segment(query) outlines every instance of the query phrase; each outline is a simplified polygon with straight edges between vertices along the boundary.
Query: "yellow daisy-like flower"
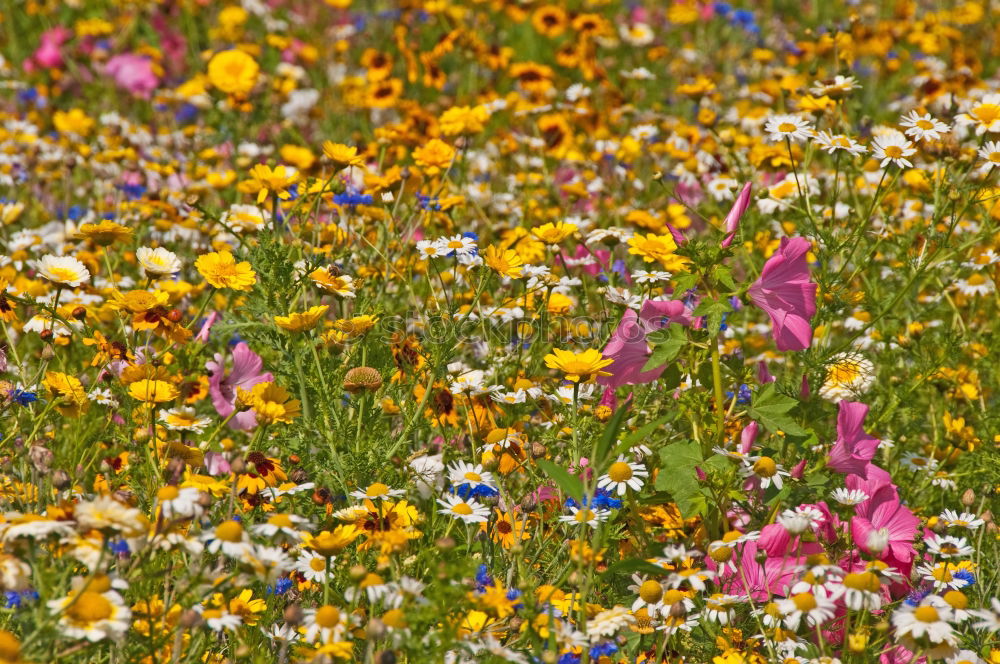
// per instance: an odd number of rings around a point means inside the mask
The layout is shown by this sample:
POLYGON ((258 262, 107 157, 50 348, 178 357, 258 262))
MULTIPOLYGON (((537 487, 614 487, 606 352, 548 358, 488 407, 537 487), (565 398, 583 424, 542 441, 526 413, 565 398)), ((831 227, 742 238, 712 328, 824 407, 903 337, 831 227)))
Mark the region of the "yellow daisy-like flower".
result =
POLYGON ((440 130, 446 135, 452 135, 466 133, 477 133, 482 131, 484 123, 489 119, 489 111, 483 106, 470 107, 466 106, 457 106, 450 108, 443 113, 439 119, 440 130))
POLYGON ((238 399, 251 406, 255 412, 258 422, 265 424, 270 424, 276 422, 290 423, 301 414, 299 399, 290 399, 291 395, 283 388, 272 382, 263 382, 256 385, 248 392, 238 388, 238 399))
POLYGON ((339 319, 335 321, 333 326, 335 330, 354 336, 358 336, 367 332, 379 321, 378 317, 369 315, 355 316, 349 319, 339 319))
POLYGON ((315 551, 321 556, 330 557, 339 553, 362 534, 361 530, 353 524, 339 525, 332 531, 323 531, 318 535, 309 539, 305 544, 311 549, 315 551))
POLYGON ((364 155, 359 155, 356 147, 328 141, 324 141, 322 147, 324 155, 341 168, 349 166, 362 166, 364 162, 364 155))
POLYGON ((356 285, 351 276, 338 274, 328 268, 318 268, 309 274, 310 279, 320 288, 326 292, 349 298, 354 298, 356 285))
POLYGON ((491 245, 486 248, 483 258, 485 264, 502 276, 513 278, 520 278, 522 274, 523 261, 516 251, 509 249, 498 249, 495 245, 491 245))
POLYGON ((670 234, 658 235, 651 233, 644 236, 638 233, 629 239, 629 253, 640 256, 647 263, 657 261, 668 271, 681 271, 688 260, 674 253, 677 248, 676 242, 670 234))
POLYGON ((577 382, 584 378, 588 380, 597 376, 607 376, 612 374, 600 370, 613 363, 614 359, 604 358, 601 352, 595 349, 589 349, 579 353, 561 349, 553 349, 553 353, 545 356, 544 360, 547 367, 562 370, 569 381, 577 382))
POLYGON ((119 241, 125 242, 131 239, 133 234, 133 230, 124 226, 108 220, 103 220, 98 223, 86 223, 79 226, 77 233, 77 237, 90 240, 95 244, 101 246, 108 246, 119 241))
POLYGON ((197 259, 195 266, 201 276, 212 286, 218 288, 226 288, 243 291, 250 291, 256 282, 256 276, 249 262, 245 261, 237 262, 232 253, 228 251, 206 253, 197 259))
POLYGON ((544 243, 551 245, 558 244, 577 231, 578 227, 575 224, 562 222, 554 223, 547 223, 539 227, 532 229, 532 234, 544 243))
POLYGON ((175 400, 179 395, 178 389, 170 383, 161 380, 149 379, 144 379, 131 383, 128 390, 129 394, 134 398, 145 403, 151 403, 155 404, 167 402, 175 400))
POLYGON ((48 391, 51 399, 58 399, 57 410, 62 414, 68 417, 76 417, 86 412, 90 403, 81 382, 76 378, 65 373, 48 371, 42 383, 48 391))
POLYGON ((309 330, 314 328, 324 316, 329 309, 328 305, 315 306, 304 312, 300 313, 292 313, 287 316, 275 316, 274 319, 277 326, 288 331, 297 333, 309 330))
POLYGON ((263 164, 257 164, 251 170, 252 183, 258 188, 257 197, 257 203, 261 205, 272 191, 280 200, 287 200, 292 195, 286 190, 299 181, 300 177, 297 171, 284 165, 279 165, 273 169, 263 164))
POLYGON ((455 157, 456 153, 453 147, 439 139, 432 139, 424 145, 418 148, 413 151, 413 157, 417 166, 421 167, 428 175, 435 175, 441 171, 447 169, 450 165, 455 157))
POLYGON ((213 86, 227 94, 246 96, 256 84, 259 72, 259 65, 251 56, 240 50, 233 49, 216 53, 209 62, 208 69, 208 77, 213 86))

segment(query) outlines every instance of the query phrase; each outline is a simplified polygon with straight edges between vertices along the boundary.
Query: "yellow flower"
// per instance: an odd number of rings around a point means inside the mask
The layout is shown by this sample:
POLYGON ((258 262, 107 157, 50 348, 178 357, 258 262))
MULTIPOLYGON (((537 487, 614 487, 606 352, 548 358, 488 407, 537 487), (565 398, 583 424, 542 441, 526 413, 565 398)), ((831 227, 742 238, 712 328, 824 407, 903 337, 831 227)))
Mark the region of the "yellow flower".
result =
POLYGON ((329 308, 328 305, 313 306, 305 312, 299 313, 292 313, 287 316, 275 316, 274 319, 277 326, 283 329, 293 332, 300 332, 313 329, 324 316, 329 308))
POLYGON ((101 246, 108 246, 117 241, 126 241, 130 240, 133 234, 132 229, 126 227, 108 220, 103 220, 98 223, 85 223, 78 227, 77 234, 78 237, 91 240, 95 244, 101 246))
POLYGON ((581 353, 575 353, 569 350, 553 349, 553 353, 545 356, 544 360, 547 367, 562 370, 569 381, 577 382, 584 378, 588 379, 598 376, 607 376, 612 374, 600 370, 613 363, 614 359, 604 358, 600 351, 593 349, 586 350, 581 353))
POLYGON ((251 170, 252 183, 258 187, 257 198, 257 204, 263 203, 272 191, 279 199, 286 200, 290 198, 290 193, 286 190, 300 180, 298 172, 283 165, 279 165, 273 169, 263 164, 257 164, 251 170))
POLYGON ((60 413, 68 417, 76 417, 86 412, 90 403, 81 382, 76 378, 65 373, 48 371, 42 383, 48 391, 52 399, 58 399, 57 408, 60 413))
POLYGON ((286 144, 281 147, 279 151, 281 159, 293 165, 300 170, 307 170, 312 167, 315 162, 316 158, 314 154, 309 148, 290 144, 286 144))
POLYGON ((483 125, 489 118, 489 111, 483 106, 470 107, 466 106, 451 107, 443 113, 439 120, 440 130, 446 135, 452 135, 466 133, 476 133, 483 131, 483 125))
POLYGON ((644 236, 638 233, 629 239, 629 253, 640 256, 646 263, 657 261, 668 271, 675 271, 682 270, 687 260, 673 252, 678 248, 671 234, 658 235, 651 233, 644 236))
POLYGON ((329 268, 318 268, 309 274, 310 279, 319 287, 324 291, 348 298, 354 298, 356 285, 353 281, 352 276, 336 274, 329 268))
POLYGON ((335 321, 333 326, 335 330, 354 336, 359 336, 372 329, 378 321, 377 317, 369 315, 355 316, 349 319, 339 319, 335 321))
POLYGON ((259 72, 259 66, 251 56, 240 50, 233 49, 216 53, 209 62, 208 69, 208 76, 213 86, 228 94, 246 96, 256 84, 259 72))
POLYGON ((341 168, 349 166, 362 166, 364 162, 364 155, 358 155, 358 151, 356 147, 328 141, 324 141, 322 147, 324 155, 341 168))
POLYGON ((577 225, 570 223, 559 222, 555 223, 547 223, 532 230, 532 234, 544 243, 551 245, 558 244, 577 231, 577 225))
POLYGON ((413 157, 417 166, 421 167, 428 175, 435 175, 441 171, 448 168, 455 157, 455 150, 450 145, 436 138, 413 151, 413 157))
POLYGON ((249 291, 256 282, 256 277, 249 262, 245 261, 237 263, 232 253, 227 251, 204 254, 197 259, 195 266, 201 276, 212 286, 218 288, 229 288, 234 290, 249 291))
POLYGON ((486 248, 483 259, 485 264, 502 276, 513 278, 520 278, 522 274, 523 261, 516 251, 509 249, 498 249, 495 245, 491 245, 486 248))
POLYGON ((339 525, 332 531, 324 531, 314 537, 308 542, 308 546, 319 554, 326 557, 330 557, 340 552, 363 533, 354 524, 347 525, 339 525))
POLYGON ((289 393, 283 388, 272 382, 263 382, 254 386, 248 393, 239 388, 239 398, 252 407, 256 414, 258 422, 265 424, 276 422, 289 423, 301 414, 299 400, 291 399, 289 393))
POLYGON ((143 379, 130 384, 128 389, 130 396, 140 401, 147 403, 162 403, 172 401, 179 396, 179 392, 175 386, 167 382, 161 380, 147 379, 143 379))
POLYGON ((95 122, 95 121, 79 108, 74 108, 67 112, 56 111, 53 116, 53 123, 56 129, 62 133, 70 133, 85 136, 89 134, 95 122))

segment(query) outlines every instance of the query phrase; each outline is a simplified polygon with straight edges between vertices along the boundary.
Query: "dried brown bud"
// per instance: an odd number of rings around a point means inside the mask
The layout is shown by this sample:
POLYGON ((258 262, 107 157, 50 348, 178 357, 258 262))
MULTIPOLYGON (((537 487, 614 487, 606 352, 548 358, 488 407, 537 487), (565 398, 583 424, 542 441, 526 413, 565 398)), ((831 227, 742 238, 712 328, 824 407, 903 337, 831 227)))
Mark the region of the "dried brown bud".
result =
POLYGON ((71 479, 67 471, 60 469, 52 473, 52 484, 57 490, 62 490, 71 485, 71 479))
POLYGON ((291 604, 285 608, 283 615, 285 622, 291 625, 297 625, 302 621, 303 615, 303 611, 298 604, 291 604))
POLYGON ((293 468, 289 475, 291 481, 297 484, 302 484, 308 481, 308 473, 302 468, 293 468))
POLYGON ((49 449, 41 445, 36 444, 32 444, 29 450, 29 458, 32 464, 37 471, 44 474, 49 472, 51 462, 53 461, 54 455, 49 449))
POLYGON ((379 618, 372 618, 366 626, 366 633, 368 637, 373 640, 378 640, 384 637, 386 633, 386 626, 379 618))
POLYGON ((74 308, 72 312, 72 317, 77 320, 83 320, 87 317, 87 312, 85 308, 81 306, 77 306, 79 307, 74 308))
POLYGON ((379 372, 374 368, 362 366, 354 368, 348 371, 344 378, 343 383, 344 389, 352 393, 356 393, 362 390, 375 391, 382 385, 382 378, 379 372))
POLYGON ((547 451, 545 446, 538 442, 533 442, 531 445, 531 453, 534 459, 543 458, 546 456, 547 451))
POLYGON ((199 626, 204 622, 201 614, 193 609, 189 609, 182 613, 179 621, 181 626, 189 630, 199 626))
POLYGON ((231 471, 235 474, 243 474, 246 470, 246 463, 241 457, 237 457, 230 462, 230 467, 231 471))

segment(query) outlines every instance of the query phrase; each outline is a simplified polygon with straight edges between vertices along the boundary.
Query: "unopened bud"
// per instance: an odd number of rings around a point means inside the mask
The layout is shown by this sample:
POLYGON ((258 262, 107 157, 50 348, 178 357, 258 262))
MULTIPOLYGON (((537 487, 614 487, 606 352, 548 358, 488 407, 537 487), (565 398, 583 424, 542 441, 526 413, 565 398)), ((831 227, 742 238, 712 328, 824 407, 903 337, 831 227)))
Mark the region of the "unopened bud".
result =
POLYGON ((970 507, 975 504, 976 496, 974 490, 970 488, 963 493, 961 497, 961 503, 966 507, 970 507))
POLYGON ((545 446, 538 442, 533 442, 531 445, 531 453, 534 459, 544 458, 547 452, 547 450, 545 446))
POLYGON ((62 490, 69 486, 71 482, 71 479, 67 471, 60 469, 52 473, 52 484, 57 490, 62 490))
POLYGON ((193 609, 188 609, 182 613, 179 622, 181 626, 189 630, 199 626, 204 622, 201 614, 193 609))
POLYGON ((384 637, 386 633, 386 626, 379 618, 371 618, 366 626, 366 633, 369 639, 378 640, 384 637))
POLYGON ((303 620, 303 609, 297 604, 291 604, 284 609, 283 616, 284 620, 290 625, 298 625, 303 620))
POLYGON ((179 323, 182 318, 182 313, 176 309, 172 309, 168 312, 167 317, 171 322, 175 323, 179 323))
POLYGON ((81 306, 77 306, 79 307, 74 308, 71 315, 74 319, 79 320, 83 320, 87 317, 87 312, 85 308, 81 306))
POLYGON ((438 549, 444 550, 448 550, 453 549, 456 543, 454 539, 450 537, 443 537, 436 540, 435 545, 438 549))

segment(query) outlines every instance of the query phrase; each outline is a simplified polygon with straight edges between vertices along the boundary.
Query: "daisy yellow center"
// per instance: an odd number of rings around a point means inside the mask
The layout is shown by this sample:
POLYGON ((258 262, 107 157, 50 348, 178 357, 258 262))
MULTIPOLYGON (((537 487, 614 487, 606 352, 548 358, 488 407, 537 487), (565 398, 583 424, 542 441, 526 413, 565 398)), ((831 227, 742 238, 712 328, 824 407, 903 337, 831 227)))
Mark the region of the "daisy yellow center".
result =
POLYGON ((926 459, 919 457, 915 457, 911 459, 910 463, 915 466, 921 467, 926 465, 927 463, 926 459))
POLYGON ((917 127, 923 130, 929 130, 934 129, 934 124, 926 119, 922 119, 916 122, 917 127))
POLYGON ((885 147, 884 152, 886 156, 894 159, 899 158, 903 156, 902 150, 899 146, 892 145, 885 147))
POLYGON ((464 473, 464 478, 470 481, 478 482, 482 481, 482 476, 479 474, 471 471, 464 473))
POLYGON ((160 501, 170 501, 176 499, 179 495, 179 491, 177 487, 172 485, 169 485, 158 489, 157 496, 160 501))
POLYGON ((849 384, 860 378, 860 371, 856 364, 852 363, 838 363, 830 368, 829 380, 836 384, 849 384))
POLYGON ((833 145, 844 148, 850 148, 851 146, 850 141, 845 137, 842 136, 835 138, 832 142, 833 145))
POLYGON ((986 282, 986 278, 980 274, 974 274, 969 277, 967 281, 969 285, 974 285, 976 286, 984 284, 986 282))
POLYGON ((78 598, 68 607, 67 614, 72 620, 82 623, 92 623, 110 618, 113 612, 113 606, 110 601, 99 593, 91 591, 87 591, 80 594, 78 598))
POLYGON ((20 657, 20 643, 15 635, 5 630, 0 630, 0 660, 19 661, 20 657))
POLYGON ((292 528, 294 525, 289 515, 285 514, 274 514, 268 520, 268 524, 281 528, 292 528))
POLYGON ((914 616, 919 622, 930 623, 937 622, 939 619, 939 615, 937 609, 932 606, 921 606, 914 610, 914 616))
POLYGON ((988 161, 995 163, 1000 163, 1000 151, 996 151, 994 152, 990 152, 988 156, 988 161))
POLYGON ((794 123, 786 122, 779 124, 778 128, 779 132, 788 133, 796 131, 797 127, 794 123))
POLYGON ((312 570, 317 572, 321 572, 326 570, 326 562, 324 558, 319 557, 315 557, 310 560, 309 565, 312 570))
POLYGON ((937 581, 944 583, 950 582, 954 577, 946 565, 941 565, 933 570, 932 575, 937 581))
POLYGON ((761 477, 773 477, 777 472, 777 466, 773 459, 769 457, 762 457, 756 461, 753 467, 754 473, 761 477))
POLYGON ((473 514, 473 509, 467 503, 463 502, 457 504, 452 507, 452 511, 457 514, 465 516, 473 514))
POLYGON ((674 589, 670 589, 665 592, 662 599, 665 604, 672 605, 677 603, 684 599, 684 595, 681 591, 674 589))
POLYGON ((340 620, 340 611, 335 607, 328 604, 317 609, 315 616, 316 624, 322 627, 331 628, 337 625, 340 620))
POLYGON ((981 124, 989 125, 1000 119, 1000 105, 992 104, 982 104, 974 109, 972 113, 981 124))
POLYGON ((727 546, 718 546, 709 553, 712 560, 718 563, 722 563, 731 559, 733 553, 731 548, 727 546))
POLYGON ((608 472, 609 478, 616 483, 629 481, 633 476, 633 470, 628 463, 619 461, 612 464, 608 472))
POLYGON ((951 590, 944 594, 943 598, 953 609, 963 610, 967 608, 968 604, 968 599, 962 592, 955 590, 951 590))
POLYGON ((848 588, 856 590, 862 590, 872 592, 877 592, 880 587, 880 583, 876 575, 870 572, 847 574, 843 580, 843 585, 848 588))
POLYGON ((375 482, 368 487, 366 491, 366 495, 370 497, 374 497, 386 495, 390 489, 385 483, 375 482))
POLYGON ((647 603, 653 604, 660 600, 663 596, 663 588, 659 582, 652 580, 647 580, 641 585, 638 593, 641 599, 647 603))
POLYGON ((52 267, 48 271, 56 281, 69 281, 74 280, 77 276, 77 271, 68 268, 52 267))
POLYGON ((791 598, 795 606, 798 611, 807 612, 815 609, 818 605, 814 596, 810 593, 800 593, 795 595, 791 598))
POLYGON ((226 521, 218 526, 215 530, 215 537, 221 541, 230 542, 237 542, 241 541, 243 534, 243 528, 237 521, 226 521))
POLYGON ((954 555, 958 553, 958 547, 952 543, 946 543, 940 546, 940 552, 947 554, 954 555))
POLYGON ((590 509, 584 508, 577 512, 574 516, 575 520, 580 523, 585 522, 591 520, 595 515, 590 509))

